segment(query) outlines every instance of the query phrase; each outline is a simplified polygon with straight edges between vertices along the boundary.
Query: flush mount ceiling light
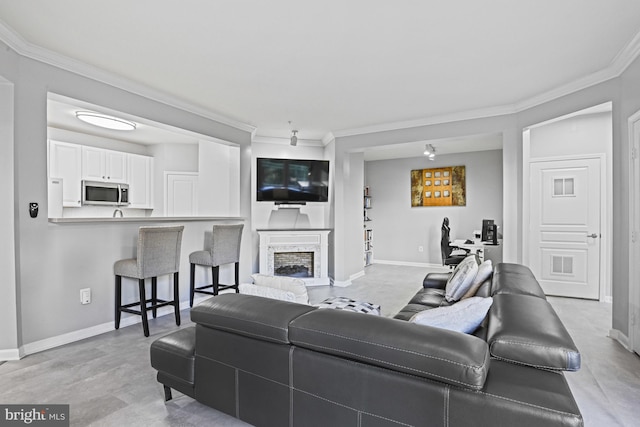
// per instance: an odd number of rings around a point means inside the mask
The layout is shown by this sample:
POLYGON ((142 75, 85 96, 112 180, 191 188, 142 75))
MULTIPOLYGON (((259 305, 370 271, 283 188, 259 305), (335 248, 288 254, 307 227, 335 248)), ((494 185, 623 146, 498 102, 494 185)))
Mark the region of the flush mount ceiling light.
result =
POLYGON ((135 130, 137 125, 133 122, 119 118, 98 113, 86 111, 77 111, 75 116, 79 119, 87 123, 104 128, 115 130, 135 130))
POLYGON ((433 161, 435 158, 435 154, 436 152, 435 147, 432 146, 434 145, 428 144, 425 145, 425 150, 423 154, 428 157, 429 160, 433 161))

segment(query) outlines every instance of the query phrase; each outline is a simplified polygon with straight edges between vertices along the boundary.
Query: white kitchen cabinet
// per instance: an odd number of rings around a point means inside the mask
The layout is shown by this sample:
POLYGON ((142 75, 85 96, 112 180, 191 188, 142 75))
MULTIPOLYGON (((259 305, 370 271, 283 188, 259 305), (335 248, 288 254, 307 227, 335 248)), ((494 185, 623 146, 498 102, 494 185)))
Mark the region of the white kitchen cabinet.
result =
POLYGON ((62 178, 63 189, 62 193, 63 201, 62 200, 63 207, 81 207, 81 182, 82 160, 82 146, 68 143, 50 140, 49 145, 49 178, 62 178))
POLYGON ((130 203, 129 208, 153 209, 153 157, 134 154, 127 154, 128 160, 128 169, 129 199, 130 203))
POLYGON ((82 146, 82 179, 87 180, 126 183, 128 170, 127 165, 128 158, 127 153, 93 147, 82 146))

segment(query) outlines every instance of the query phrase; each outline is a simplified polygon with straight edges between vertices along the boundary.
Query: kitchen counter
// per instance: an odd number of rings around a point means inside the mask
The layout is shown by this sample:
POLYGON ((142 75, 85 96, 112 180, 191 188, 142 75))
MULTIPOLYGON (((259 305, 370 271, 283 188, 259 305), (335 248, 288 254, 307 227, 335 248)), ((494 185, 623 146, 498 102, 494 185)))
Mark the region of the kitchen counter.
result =
POLYGON ((103 223, 126 222, 128 223, 135 222, 149 223, 154 222, 183 222, 206 221, 243 221, 246 219, 242 217, 210 217, 206 216, 176 217, 141 217, 135 217, 91 217, 83 218, 79 217, 61 218, 49 218, 49 222, 55 224, 67 224, 90 223, 103 223))

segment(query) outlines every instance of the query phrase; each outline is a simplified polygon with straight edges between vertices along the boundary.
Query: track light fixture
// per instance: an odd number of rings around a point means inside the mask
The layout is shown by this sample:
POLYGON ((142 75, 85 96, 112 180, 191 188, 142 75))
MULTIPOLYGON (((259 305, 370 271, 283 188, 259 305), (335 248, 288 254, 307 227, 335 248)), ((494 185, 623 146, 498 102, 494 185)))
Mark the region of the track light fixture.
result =
POLYGON ((298 139, 297 134, 298 131, 296 130, 291 130, 292 134, 290 138, 290 145, 292 146, 296 146, 297 144, 298 139))
POLYGON ((433 161, 435 158, 436 151, 434 146, 430 144, 426 144, 425 147, 424 155, 428 157, 429 160, 433 161))

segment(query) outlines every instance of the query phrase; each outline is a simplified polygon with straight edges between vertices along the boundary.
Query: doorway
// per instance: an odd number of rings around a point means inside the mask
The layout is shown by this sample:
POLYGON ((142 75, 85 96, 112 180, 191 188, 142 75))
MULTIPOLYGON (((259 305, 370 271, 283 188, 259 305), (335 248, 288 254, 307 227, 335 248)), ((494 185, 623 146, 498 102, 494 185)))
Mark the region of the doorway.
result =
POLYGON ((610 102, 531 126, 523 131, 523 252, 523 260, 533 271, 547 294, 579 298, 585 298, 611 302, 612 298, 610 273, 611 263, 612 210, 611 197, 612 170, 611 166, 613 133, 612 114, 612 104, 610 102))
POLYGON ((601 157, 579 159, 540 161, 532 162, 530 166, 530 216, 529 263, 545 293, 551 295, 591 299, 599 299, 600 284, 601 232, 602 205, 601 200, 601 157))

